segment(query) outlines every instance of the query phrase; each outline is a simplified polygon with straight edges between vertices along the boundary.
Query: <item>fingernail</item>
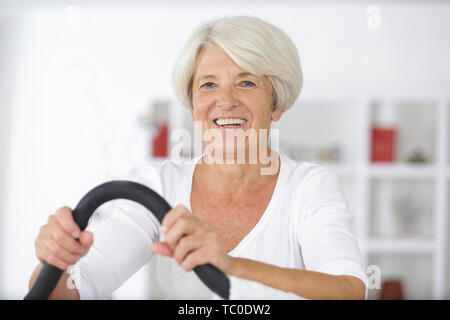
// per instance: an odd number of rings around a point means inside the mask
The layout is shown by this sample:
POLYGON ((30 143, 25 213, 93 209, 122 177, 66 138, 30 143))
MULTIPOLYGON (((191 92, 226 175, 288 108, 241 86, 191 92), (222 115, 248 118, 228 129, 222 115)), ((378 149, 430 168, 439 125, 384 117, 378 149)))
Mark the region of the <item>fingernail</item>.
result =
POLYGON ((79 232, 78 231, 74 231, 72 234, 73 237, 78 238, 79 236, 79 232))
POLYGON ((166 234, 167 230, 167 227, 163 226, 161 228, 161 232, 164 234, 166 234))

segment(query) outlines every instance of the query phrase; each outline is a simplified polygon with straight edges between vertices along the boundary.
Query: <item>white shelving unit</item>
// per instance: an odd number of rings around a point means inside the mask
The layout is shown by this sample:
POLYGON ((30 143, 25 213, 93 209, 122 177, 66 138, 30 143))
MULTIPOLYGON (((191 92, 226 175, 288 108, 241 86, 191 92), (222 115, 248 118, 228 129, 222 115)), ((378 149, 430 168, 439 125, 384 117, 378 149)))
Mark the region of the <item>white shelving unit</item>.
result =
MULTIPOLYGON (((289 112, 289 117, 283 117, 279 123, 274 123, 272 127, 294 131, 288 133, 291 143, 297 139, 303 143, 310 138, 314 141, 314 133, 301 131, 302 124, 291 122, 303 118, 311 117, 312 121, 317 121, 313 125, 307 124, 308 128, 320 128, 317 130, 327 130, 329 126, 321 127, 320 118, 326 112, 320 109, 314 114, 308 107, 315 108, 321 104, 338 107, 343 105, 345 112, 353 113, 343 126, 331 126, 333 130, 345 130, 343 134, 329 132, 330 139, 337 135, 342 139, 350 139, 351 146, 345 150, 352 154, 339 162, 323 162, 310 159, 305 159, 328 167, 337 173, 340 178, 351 183, 353 191, 349 201, 354 218, 354 228, 366 266, 371 264, 371 256, 383 256, 399 258, 403 261, 404 257, 421 257, 418 259, 430 259, 431 271, 430 290, 424 290, 431 293, 424 299, 443 299, 445 295, 446 271, 446 242, 448 203, 447 199, 450 176, 450 168, 448 151, 449 137, 449 117, 450 97, 441 97, 436 94, 373 94, 355 97, 351 94, 322 93, 303 95, 289 112), (435 132, 434 141, 429 141, 436 148, 430 163, 419 164, 403 162, 386 163, 371 163, 370 159, 372 111, 374 101, 390 102, 395 109, 395 103, 405 101, 426 101, 426 104, 432 103, 435 107, 435 116, 433 128, 435 132), (372 211, 371 204, 373 181, 411 181, 411 185, 418 181, 426 181, 433 186, 432 220, 432 238, 410 237, 380 237, 371 235, 370 227, 372 211), (307 137, 301 136, 308 133, 307 137)), ((185 112, 172 112, 171 122, 177 125, 184 123, 185 112)), ((180 110, 178 105, 172 103, 173 110, 180 110)), ((335 121, 340 121, 333 118, 336 112, 329 116, 335 121)), ((282 130, 279 137, 283 139, 282 130)), ((381 276, 383 282, 383 267, 381 276)), ((281 148, 284 141, 280 141, 281 148)))
MULTIPOLYGON (((450 98, 443 98, 436 95, 391 95, 368 95, 362 98, 352 99, 357 107, 357 122, 354 127, 356 139, 356 151, 353 162, 341 164, 317 162, 335 171, 343 179, 352 180, 354 185, 353 201, 354 200, 352 211, 355 217, 355 229, 366 265, 370 264, 370 255, 405 256, 427 256, 431 258, 432 273, 431 296, 424 298, 443 299, 445 295, 446 271, 446 241, 448 206, 448 182, 450 178, 450 167, 448 161, 449 127, 448 109, 450 105, 450 98), (372 102, 381 100, 394 102, 406 100, 429 101, 434 102, 436 107, 435 122, 435 162, 423 164, 416 164, 403 162, 387 163, 370 163, 370 137, 372 102), (433 231, 433 239, 409 238, 394 238, 374 237, 370 235, 369 226, 372 212, 370 206, 372 181, 384 179, 393 181, 400 180, 415 182, 419 180, 431 181, 434 190, 432 219, 433 231)), ((318 100, 338 100, 342 97, 322 96, 318 100)))

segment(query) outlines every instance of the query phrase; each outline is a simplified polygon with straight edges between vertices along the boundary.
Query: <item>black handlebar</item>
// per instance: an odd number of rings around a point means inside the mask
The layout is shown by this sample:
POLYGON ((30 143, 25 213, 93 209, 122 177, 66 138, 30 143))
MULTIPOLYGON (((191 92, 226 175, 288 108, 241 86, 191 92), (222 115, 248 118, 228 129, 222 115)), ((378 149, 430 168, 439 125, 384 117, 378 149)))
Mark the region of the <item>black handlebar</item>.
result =
MULTIPOLYGON (((134 201, 142 205, 152 212, 161 224, 165 214, 172 208, 161 196, 151 189, 141 184, 130 181, 121 181, 117 180, 104 183, 94 188, 83 197, 73 211, 73 217, 81 231, 86 228, 89 220, 93 213, 99 206, 108 201, 118 199, 125 199, 134 201)), ((57 284, 63 272, 63 271, 49 264, 45 264, 29 293, 24 298, 24 300, 38 300, 47 299, 57 284)), ((220 296, 225 299, 229 299, 230 282, 227 276, 214 266, 210 264, 194 267, 194 271, 207 287, 220 296)))

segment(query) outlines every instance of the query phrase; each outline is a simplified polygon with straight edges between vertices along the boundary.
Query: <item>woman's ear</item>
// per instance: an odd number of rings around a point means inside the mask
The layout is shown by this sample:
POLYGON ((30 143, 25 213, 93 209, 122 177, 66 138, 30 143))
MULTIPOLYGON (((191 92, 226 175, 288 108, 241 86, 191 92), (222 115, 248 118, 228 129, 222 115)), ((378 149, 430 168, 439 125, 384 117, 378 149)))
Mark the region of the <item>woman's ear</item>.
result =
POLYGON ((272 115, 271 117, 273 121, 278 121, 280 119, 283 112, 282 110, 277 108, 273 112, 272 110, 272 115))

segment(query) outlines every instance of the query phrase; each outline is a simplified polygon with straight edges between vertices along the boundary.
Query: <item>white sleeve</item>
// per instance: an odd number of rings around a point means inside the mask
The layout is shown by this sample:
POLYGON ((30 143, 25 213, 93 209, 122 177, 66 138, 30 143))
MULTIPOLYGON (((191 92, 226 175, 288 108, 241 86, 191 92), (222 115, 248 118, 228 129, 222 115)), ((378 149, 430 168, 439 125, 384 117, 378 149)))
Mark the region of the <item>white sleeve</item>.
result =
MULTIPOLYGON (((152 247, 153 242, 159 240, 159 223, 152 213, 140 204, 127 200, 115 200, 113 213, 105 220, 98 223, 92 230, 94 237, 94 242, 87 255, 78 261, 70 270, 70 274, 80 295, 80 299, 106 299, 129 278, 142 267, 149 262, 153 254, 152 247)), ((147 183, 152 188, 156 187, 147 183)))
POLYGON ((301 249, 305 269, 335 275, 347 275, 356 277, 362 280, 366 286, 366 297, 367 295, 367 276, 364 269, 360 250, 352 229, 352 223, 353 219, 347 208, 347 203, 340 186, 337 175, 332 171, 323 167, 311 172, 299 189, 298 200, 302 203, 301 208, 300 219, 297 230, 297 236, 301 249))

